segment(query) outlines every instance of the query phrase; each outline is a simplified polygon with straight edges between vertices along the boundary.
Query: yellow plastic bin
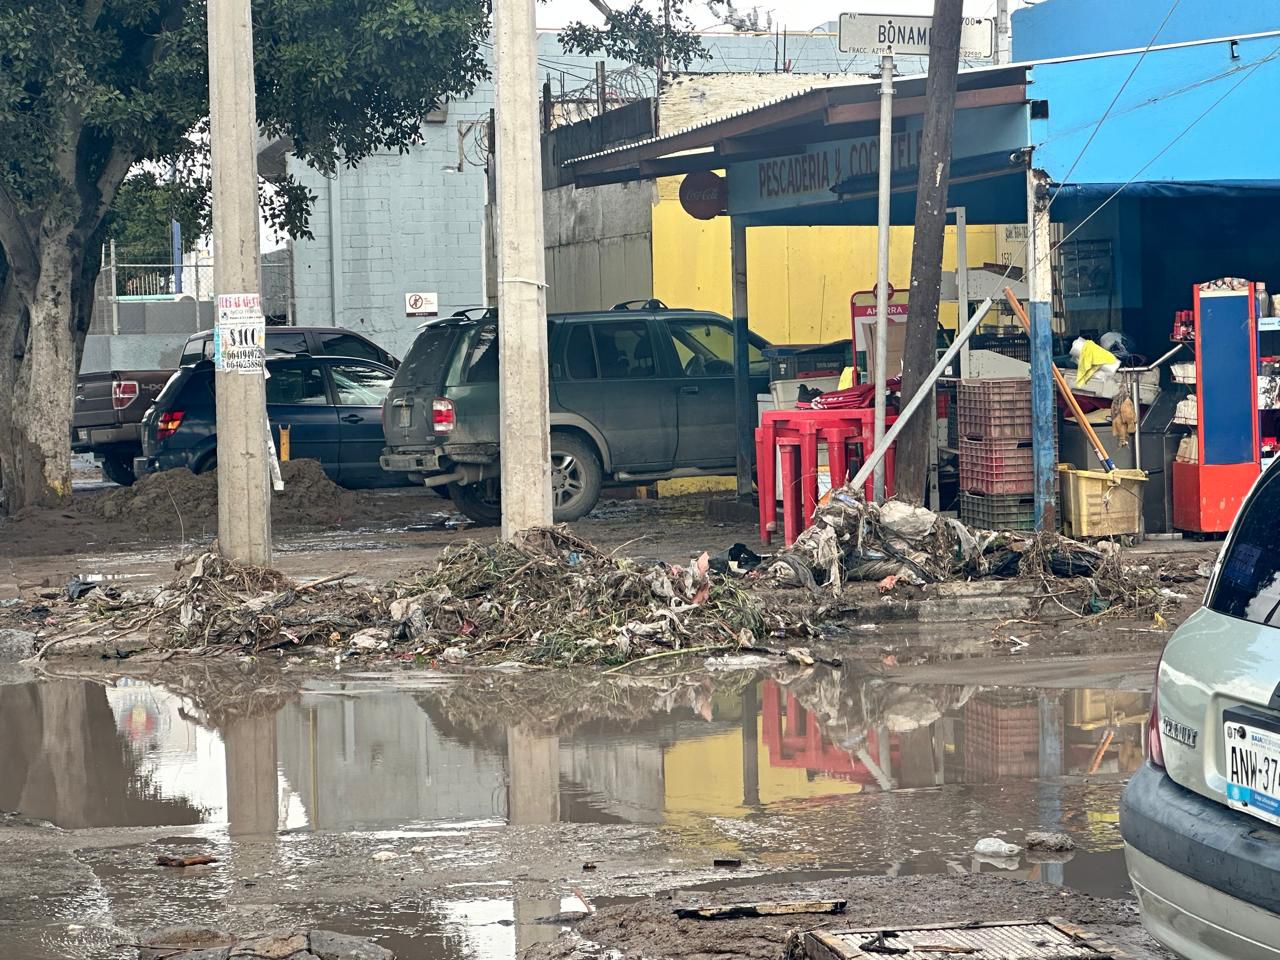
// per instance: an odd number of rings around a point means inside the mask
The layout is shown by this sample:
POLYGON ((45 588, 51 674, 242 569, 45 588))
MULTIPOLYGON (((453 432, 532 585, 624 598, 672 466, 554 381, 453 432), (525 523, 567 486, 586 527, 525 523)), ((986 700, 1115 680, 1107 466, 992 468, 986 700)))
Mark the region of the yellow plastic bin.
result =
POLYGON ((1102 537, 1140 533, 1144 483, 1149 479, 1145 471, 1134 469, 1118 469, 1112 472, 1075 469, 1065 464, 1059 466, 1062 494, 1064 528, 1067 535, 1074 537, 1102 537))

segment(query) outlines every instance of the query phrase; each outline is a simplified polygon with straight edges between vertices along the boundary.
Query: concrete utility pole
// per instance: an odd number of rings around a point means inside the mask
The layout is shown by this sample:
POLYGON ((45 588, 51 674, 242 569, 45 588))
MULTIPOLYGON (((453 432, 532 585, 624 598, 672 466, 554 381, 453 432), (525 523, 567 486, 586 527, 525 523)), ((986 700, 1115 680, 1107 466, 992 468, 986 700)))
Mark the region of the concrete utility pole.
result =
MULTIPOLYGON (((943 249, 952 146, 958 66, 963 19, 962 0, 936 0, 929 45, 929 63, 915 211, 908 320, 904 350, 901 397, 906 404, 924 386, 927 375, 935 363, 943 249)), ((928 468, 928 445, 936 441, 928 432, 929 418, 918 418, 903 430, 897 451, 895 495, 912 504, 922 503, 928 468)))
POLYGON ((498 269, 502 537, 509 539, 522 531, 552 523, 545 263, 536 61, 534 0, 499 0, 495 5, 498 269))
POLYGON ((1010 63, 1011 58, 1009 7, 1009 0, 997 0, 996 34, 993 63, 998 64, 1010 63))
MULTIPOLYGON (((879 128, 878 174, 877 277, 875 289, 876 317, 874 350, 875 380, 874 417, 874 444, 879 447, 884 437, 887 412, 886 400, 889 284, 889 262, 891 219, 891 157, 894 60, 892 54, 881 56, 880 119, 879 128)), ((885 469, 882 461, 874 470, 873 497, 878 504, 885 501, 885 469)))
POLYGON ((272 558, 268 452, 269 438, 265 406, 264 329, 259 290, 259 226, 255 146, 257 132, 250 0, 207 0, 213 214, 214 282, 218 297, 215 339, 218 482, 218 540, 223 554, 240 562, 269 566, 272 558))

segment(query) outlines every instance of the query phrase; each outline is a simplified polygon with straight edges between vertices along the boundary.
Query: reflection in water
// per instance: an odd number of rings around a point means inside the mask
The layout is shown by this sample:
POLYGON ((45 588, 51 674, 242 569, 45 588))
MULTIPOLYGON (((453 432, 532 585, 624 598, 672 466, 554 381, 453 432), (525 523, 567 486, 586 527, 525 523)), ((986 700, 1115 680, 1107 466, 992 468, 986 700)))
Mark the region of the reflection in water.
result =
MULTIPOLYGON (((154 896, 154 875, 113 862, 98 864, 91 910, 79 900, 69 916, 142 917, 144 925, 205 917, 234 890, 252 890, 259 878, 307 862, 304 839, 322 847, 353 834, 355 856, 368 856, 358 839, 387 832, 424 838, 437 862, 468 863, 475 828, 539 831, 556 823, 648 825, 667 850, 716 851, 798 877, 814 870, 897 875, 996 870, 970 853, 979 836, 1035 828, 1066 829, 1083 847, 1068 863, 1018 862, 1013 874, 1110 896, 1129 895, 1115 828, 1119 782, 1140 764, 1147 695, 1110 690, 906 685, 841 671, 789 668, 769 677, 738 674, 619 679, 535 673, 511 677, 478 677, 413 693, 368 681, 320 682, 246 702, 182 694, 135 682, 44 681, 0 687, 0 807, 74 828, 198 824, 223 861, 217 870, 170 879, 165 897, 154 896)), ((561 902, 521 897, 514 866, 450 899, 340 904, 324 913, 326 926, 374 936, 405 958, 510 960, 531 943, 553 938, 561 902)), ((67 948, 49 956, 117 956, 67 948)))
MULTIPOLYGON (((636 683, 612 691, 607 704, 578 703, 575 714, 491 709, 488 686, 450 688, 424 693, 318 683, 276 712, 230 718, 211 730, 198 723, 180 696, 137 684, 109 688, 83 681, 35 682, 0 688, 1 759, 10 775, 0 781, 0 808, 52 820, 65 827, 222 823, 234 834, 271 834, 284 827, 334 831, 396 827, 442 821, 506 821, 518 825, 566 821, 662 823, 690 815, 739 816, 781 805, 940 785, 1057 781, 1069 777, 1130 774, 1142 761, 1140 732, 1147 710, 1147 694, 1106 690, 1041 691, 1007 687, 909 686, 817 668, 787 677, 677 683, 675 687, 636 683)), ((1046 792, 1042 819, 1057 819, 1046 792)))
MULTIPOLYGON (((688 836, 689 841, 773 862, 900 872, 950 870, 974 832, 993 828, 974 819, 975 808, 1005 819, 999 828, 1067 827, 1114 867, 1116 788, 1063 793, 1074 778, 1117 779, 1141 764, 1141 731, 1147 708, 1146 694, 1088 689, 1045 691, 1005 687, 910 686, 838 671, 809 668, 765 678, 744 675, 631 680, 615 686, 594 678, 537 675, 476 680, 414 693, 367 684, 314 683, 282 707, 214 720, 177 695, 134 683, 108 688, 82 681, 38 682, 0 688, 0 760, 8 774, 0 783, 0 807, 74 827, 210 823, 233 837, 274 836, 280 829, 430 831, 429 824, 650 823, 688 836)), ((1035 875, 1060 883, 1092 884, 1078 863, 1037 866, 1035 875)))
MULTIPOLYGON (((19 811, 28 816, 50 820, 66 828, 163 824, 181 825, 201 822, 208 814, 198 793, 170 793, 147 758, 162 748, 164 731, 159 722, 176 719, 141 705, 115 714, 104 686, 86 681, 62 681, 53 683, 35 682, 0 686, 0 770, 0 811, 19 811)), ((188 725, 179 719, 176 724, 184 730, 188 725)))

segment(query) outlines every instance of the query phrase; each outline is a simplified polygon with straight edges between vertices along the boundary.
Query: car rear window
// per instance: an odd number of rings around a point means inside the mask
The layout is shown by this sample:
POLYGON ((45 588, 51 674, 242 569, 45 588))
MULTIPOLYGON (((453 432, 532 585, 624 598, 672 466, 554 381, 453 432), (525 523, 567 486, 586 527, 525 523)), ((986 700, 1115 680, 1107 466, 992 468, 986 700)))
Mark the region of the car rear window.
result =
POLYGON ((498 341, 496 324, 486 324, 476 329, 468 340, 462 374, 464 382, 470 384, 496 382, 498 377, 498 341))
POLYGON ((348 357, 383 362, 386 358, 384 352, 374 344, 356 335, 344 333, 319 335, 321 352, 327 355, 348 357))
POLYGON ((1212 610, 1256 623, 1280 627, 1280 521, 1280 472, 1273 465, 1264 475, 1246 505, 1222 560, 1222 566, 1209 603, 1212 610))
POLYGON ((157 399, 157 406, 163 409, 180 409, 186 407, 195 407, 213 403, 215 399, 215 378, 212 365, 203 365, 190 371, 186 377, 180 380, 176 377, 171 380, 157 399), (168 396, 175 396, 174 402, 168 402, 168 396))
POLYGON ((590 380, 597 379, 599 375, 596 355, 590 326, 586 324, 573 324, 567 337, 564 350, 565 362, 568 378, 576 380, 590 380))
POLYGON ((397 372, 394 382, 394 386, 427 386, 435 389, 442 385, 445 373, 452 357, 453 347, 459 331, 459 326, 454 324, 429 325, 419 334, 397 372))
MULTIPOLYGON (((299 354, 306 354, 308 350, 305 333, 295 330, 284 330, 268 328, 265 338, 265 347, 268 352, 299 354)), ((210 333, 200 337, 189 340, 185 346, 179 361, 179 366, 186 366, 204 359, 213 359, 213 337, 210 333)))

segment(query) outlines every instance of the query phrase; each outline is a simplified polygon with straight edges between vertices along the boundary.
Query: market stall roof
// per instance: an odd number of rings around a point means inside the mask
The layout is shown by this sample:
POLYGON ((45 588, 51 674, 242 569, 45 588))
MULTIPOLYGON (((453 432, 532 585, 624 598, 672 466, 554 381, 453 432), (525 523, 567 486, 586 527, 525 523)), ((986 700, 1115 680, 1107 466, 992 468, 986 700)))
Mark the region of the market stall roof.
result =
MULTIPOLYGON (((879 113, 879 78, 857 78, 841 84, 821 84, 752 108, 659 136, 569 160, 578 186, 590 186, 725 168, 735 162, 796 153, 803 145, 877 132, 879 113)), ((1026 67, 1016 65, 963 71, 958 78, 957 110, 1000 105, 1023 104, 1026 100, 1026 67)), ((896 78, 894 119, 923 115, 925 105, 925 76, 896 78)))
MULTIPOLYGON (((950 204, 967 206, 971 223, 1019 222, 1026 218, 1024 170, 1033 162, 1056 186, 1071 181, 1066 195, 1089 201, 1123 186, 1136 195, 1147 189, 1159 195, 1267 189, 1280 185, 1271 168, 1280 144, 1280 127, 1258 119, 1270 115, 1269 92, 1280 84, 1280 30, 1245 36, 1207 39, 962 71, 959 76, 950 204), (1205 149, 1235 139, 1239 150, 1205 149), (1119 93, 1103 124, 1104 106, 1119 93), (1250 139, 1266 149, 1248 149, 1250 139)), ((728 212, 752 224, 874 224, 879 96, 879 78, 860 78, 833 85, 820 85, 732 115, 568 161, 576 185, 583 187, 715 170, 728 171, 728 212)), ((926 76, 896 78, 891 214, 894 223, 912 223, 926 76)))
MULTIPOLYGON (((706 171, 728 171, 728 212, 755 226, 875 223, 876 213, 880 79, 856 78, 843 83, 819 85, 763 105, 660 136, 570 160, 575 184, 582 187, 706 171)), ((959 74, 951 200, 969 207, 971 222, 1017 222, 1025 217, 1025 148, 1030 141, 1026 67, 1019 65, 972 69, 959 74)), ((910 223, 914 217, 914 195, 923 127, 926 76, 896 78, 892 154, 893 222, 910 223)))

